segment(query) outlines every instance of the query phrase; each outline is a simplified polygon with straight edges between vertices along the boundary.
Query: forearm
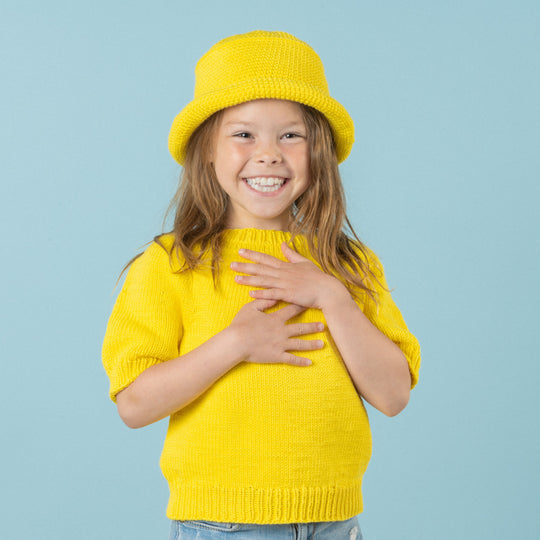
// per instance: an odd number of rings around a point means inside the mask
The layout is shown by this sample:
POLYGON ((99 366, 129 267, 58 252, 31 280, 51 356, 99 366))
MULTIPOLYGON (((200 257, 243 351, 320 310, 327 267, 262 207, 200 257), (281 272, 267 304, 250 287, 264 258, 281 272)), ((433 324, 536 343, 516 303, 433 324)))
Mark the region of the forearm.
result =
POLYGON ((131 428, 139 428, 155 422, 170 415, 186 406, 206 391, 221 377, 242 360, 235 344, 235 332, 228 327, 189 353, 162 363, 152 366, 139 375, 135 381, 117 395, 117 404, 119 413, 123 421, 131 428))
POLYGON ((259 289, 250 291, 251 297, 292 303, 297 305, 323 310, 330 333, 346 365, 352 380, 359 394, 375 407, 390 416, 397 414, 408 404, 411 382, 407 360, 399 347, 376 328, 352 299, 347 289, 336 277, 325 273, 311 261, 293 250, 283 243, 281 247, 287 262, 257 251, 241 250, 240 255, 251 263, 232 262, 231 268, 243 274, 236 276, 236 282, 259 289))
POLYGON ((278 302, 271 300, 257 300, 248 303, 240 309, 229 326, 192 351, 179 357, 153 366, 142 372, 130 385, 117 395, 117 403, 120 416, 130 428, 142 427, 170 415, 186 406, 202 394, 221 377, 240 362, 263 363, 282 363, 298 366, 308 366, 312 362, 301 355, 302 351, 316 350, 323 346, 323 341, 316 339, 304 339, 300 337, 322 331, 324 327, 321 323, 306 323, 288 324, 289 320, 306 310, 301 306, 290 304, 271 313, 265 313, 278 302))
POLYGON ((407 360, 399 347, 388 338, 373 325, 350 296, 346 288, 342 286, 329 296, 323 310, 330 333, 346 365, 352 380, 359 394, 377 409, 389 416, 397 415, 408 403, 411 383, 407 360))

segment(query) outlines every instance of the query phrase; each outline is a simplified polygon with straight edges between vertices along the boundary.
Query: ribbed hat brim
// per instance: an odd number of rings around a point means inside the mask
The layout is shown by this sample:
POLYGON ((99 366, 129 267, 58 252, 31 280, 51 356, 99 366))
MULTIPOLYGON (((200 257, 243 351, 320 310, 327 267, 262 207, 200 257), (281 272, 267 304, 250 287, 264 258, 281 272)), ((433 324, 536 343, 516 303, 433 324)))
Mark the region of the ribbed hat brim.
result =
POLYGON ((325 115, 331 125, 336 145, 337 158, 339 163, 343 162, 348 156, 354 142, 354 124, 346 109, 337 101, 319 89, 297 81, 261 78, 257 79, 244 80, 239 83, 199 97, 190 102, 174 119, 169 136, 169 150, 176 161, 183 165, 185 158, 188 140, 198 126, 213 114, 222 109, 257 99, 278 99, 289 100, 313 107, 325 115))

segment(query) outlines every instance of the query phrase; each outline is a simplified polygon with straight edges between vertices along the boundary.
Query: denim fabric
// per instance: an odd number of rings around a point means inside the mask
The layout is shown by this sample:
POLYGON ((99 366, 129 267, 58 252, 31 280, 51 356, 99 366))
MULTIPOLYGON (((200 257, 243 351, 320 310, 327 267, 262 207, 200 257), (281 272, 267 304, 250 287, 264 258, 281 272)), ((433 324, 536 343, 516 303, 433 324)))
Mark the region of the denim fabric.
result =
POLYGON ((292 524, 265 525, 234 523, 223 523, 208 521, 172 521, 169 540, 317 540, 363 540, 357 517, 345 521, 292 524))

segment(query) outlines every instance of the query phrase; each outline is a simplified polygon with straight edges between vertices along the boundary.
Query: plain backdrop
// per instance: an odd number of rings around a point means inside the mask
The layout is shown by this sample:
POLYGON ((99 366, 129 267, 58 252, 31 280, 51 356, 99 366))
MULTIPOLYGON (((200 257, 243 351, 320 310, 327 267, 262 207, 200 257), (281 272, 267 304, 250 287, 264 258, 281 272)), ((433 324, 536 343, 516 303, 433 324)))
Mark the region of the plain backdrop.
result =
POLYGON ((167 136, 172 119, 192 97, 194 63, 218 39, 255 29, 284 30, 310 43, 323 59, 332 94, 349 110, 356 124, 356 144, 342 168, 350 217, 361 237, 382 259, 396 301, 423 348, 421 379, 406 410, 392 420, 369 408, 375 449, 364 483, 365 510, 360 521, 366 540, 535 539, 540 528, 539 498, 538 341, 540 127, 540 3, 532 1, 343 1, 305 0, 264 2, 102 1, 94 2, 1 0, 0 21, 1 339, 0 537, 4 539, 83 540, 167 538, 169 525, 164 514, 169 490, 157 466, 167 422, 133 432, 123 425, 107 395, 108 383, 100 359, 101 342, 115 297, 114 285, 122 266, 162 229, 162 219, 177 182, 179 167, 167 152, 167 136))

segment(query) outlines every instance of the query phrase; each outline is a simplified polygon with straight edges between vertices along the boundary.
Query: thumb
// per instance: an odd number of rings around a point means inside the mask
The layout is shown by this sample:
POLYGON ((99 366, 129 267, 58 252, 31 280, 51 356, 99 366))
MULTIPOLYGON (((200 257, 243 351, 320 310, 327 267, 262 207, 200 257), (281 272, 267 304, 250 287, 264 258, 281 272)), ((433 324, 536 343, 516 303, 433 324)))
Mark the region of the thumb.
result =
POLYGON ((295 263, 300 262, 304 262, 308 260, 304 257, 289 247, 285 241, 281 245, 281 249, 283 254, 286 258, 288 262, 295 263))

